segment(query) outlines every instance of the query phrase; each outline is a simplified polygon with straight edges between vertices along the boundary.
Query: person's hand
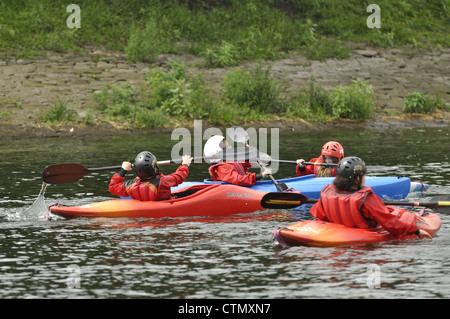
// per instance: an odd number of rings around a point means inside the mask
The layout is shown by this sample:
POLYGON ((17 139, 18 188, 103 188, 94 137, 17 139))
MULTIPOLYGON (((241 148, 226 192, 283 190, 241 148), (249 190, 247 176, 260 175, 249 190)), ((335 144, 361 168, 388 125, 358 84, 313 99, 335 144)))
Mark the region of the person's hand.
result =
POLYGON ((185 164, 188 166, 190 165, 193 159, 194 158, 189 155, 185 155, 183 156, 182 157, 182 163, 181 163, 182 165, 185 164))
POLYGON ((270 169, 265 169, 262 174, 263 178, 264 178, 268 175, 272 175, 272 170, 270 169))
POLYGON ((420 229, 419 232, 419 238, 425 238, 432 239, 432 237, 427 231, 420 229))
POLYGON ((127 171, 133 170, 132 169, 132 164, 130 162, 126 161, 125 160, 122 164, 122 168, 127 171))
POLYGON ((304 167, 303 163, 306 161, 303 159, 298 159, 297 161, 297 165, 301 166, 299 167, 304 167))

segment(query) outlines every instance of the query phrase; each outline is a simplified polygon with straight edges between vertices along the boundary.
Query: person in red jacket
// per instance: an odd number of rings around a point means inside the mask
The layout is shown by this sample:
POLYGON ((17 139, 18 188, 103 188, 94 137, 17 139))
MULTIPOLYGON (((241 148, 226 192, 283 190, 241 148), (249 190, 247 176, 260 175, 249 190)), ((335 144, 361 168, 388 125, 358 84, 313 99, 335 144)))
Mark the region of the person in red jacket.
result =
POLYGON ((406 211, 402 214, 395 213, 396 209, 390 206, 386 206, 378 196, 374 194, 371 188, 364 186, 365 182, 366 167, 364 161, 357 157, 346 157, 339 162, 336 171, 336 177, 332 184, 327 185, 322 191, 319 200, 310 210, 310 214, 317 219, 356 228, 374 228, 379 225, 397 238, 402 238, 410 234, 415 234, 420 237, 431 238, 429 233, 416 227, 416 217, 414 213, 406 211))
MULTIPOLYGON (((323 145, 320 157, 311 159, 310 162, 313 162, 317 164, 324 163, 332 163, 337 164, 344 156, 344 150, 343 146, 339 143, 334 141, 330 141, 323 145)), ((306 160, 302 159, 297 160, 296 172, 297 176, 303 176, 313 174, 317 177, 336 177, 336 167, 329 167, 310 165, 302 165, 306 160)))
POLYGON ((135 159, 134 164, 126 161, 123 162, 120 172, 113 175, 109 185, 109 190, 111 194, 124 197, 129 197, 143 201, 153 201, 170 199, 171 195, 171 187, 179 185, 185 180, 188 175, 192 157, 188 155, 182 156, 182 163, 174 173, 166 176, 160 173, 156 158, 151 152, 145 151, 138 154, 135 159), (126 173, 133 169, 138 177, 132 180, 124 181, 126 173))
MULTIPOLYGON (((248 171, 252 164, 250 161, 222 161, 222 159, 209 159, 212 165, 211 165, 208 170, 213 181, 221 181, 241 186, 253 186, 257 181, 262 179, 273 172, 269 169, 264 170, 262 174, 258 174, 248 171)), ((227 143, 223 136, 219 135, 212 136, 205 144, 204 151, 205 158, 214 156, 228 147, 227 143)))

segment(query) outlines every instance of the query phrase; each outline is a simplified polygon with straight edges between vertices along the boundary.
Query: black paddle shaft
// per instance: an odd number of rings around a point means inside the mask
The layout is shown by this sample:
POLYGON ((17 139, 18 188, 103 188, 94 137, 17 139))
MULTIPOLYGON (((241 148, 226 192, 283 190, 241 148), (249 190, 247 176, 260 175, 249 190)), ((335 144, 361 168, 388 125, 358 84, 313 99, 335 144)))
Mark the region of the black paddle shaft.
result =
MULTIPOLYGON (((298 193, 291 192, 275 193, 271 192, 266 194, 261 201, 262 207, 266 208, 283 209, 287 209, 294 208, 302 204, 312 204, 316 203, 319 199, 313 199, 309 198, 302 194, 298 193)), ((414 202, 392 201, 388 201, 384 200, 383 202, 385 205, 396 206, 408 206, 417 207, 417 206, 430 208, 437 212, 446 214, 450 214, 450 199, 448 195, 444 195, 442 196, 435 197, 428 201, 414 202)))

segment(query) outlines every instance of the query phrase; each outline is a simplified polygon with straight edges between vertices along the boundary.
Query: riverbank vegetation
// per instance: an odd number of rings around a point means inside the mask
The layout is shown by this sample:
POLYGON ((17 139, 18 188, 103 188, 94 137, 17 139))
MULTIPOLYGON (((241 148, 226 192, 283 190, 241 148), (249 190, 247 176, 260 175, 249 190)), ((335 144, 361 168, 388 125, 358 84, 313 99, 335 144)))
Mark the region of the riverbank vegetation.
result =
MULTIPOLYGON (((68 9, 69 2, 61 0, 19 0, 0 3, 0 54, 4 57, 32 58, 49 51, 84 51, 86 47, 97 47, 124 52, 128 62, 147 62, 153 69, 146 75, 144 87, 138 89, 129 84, 122 86, 109 85, 94 96, 99 110, 88 110, 82 121, 89 124, 95 121, 94 113, 98 111, 109 120, 128 123, 130 127, 148 128, 174 124, 194 118, 203 118, 213 125, 232 125, 244 122, 263 121, 276 117, 301 118, 309 121, 328 120, 340 118, 357 119, 370 118, 374 112, 373 89, 369 82, 359 79, 347 86, 338 86, 326 92, 311 76, 308 86, 288 93, 283 82, 272 78, 269 69, 256 62, 283 58, 290 52, 297 52, 313 60, 349 58, 351 50, 368 46, 397 47, 407 46, 415 49, 437 50, 450 46, 448 0, 378 0, 377 4, 381 10, 381 28, 369 28, 366 21, 372 12, 367 12, 368 3, 357 0, 338 1, 332 0, 189 0, 101 0, 97 1, 75 0, 80 9, 80 28, 69 28, 67 22, 73 12, 68 9), (245 61, 255 61, 256 66, 250 69, 238 68, 228 73, 214 90, 202 77, 201 72, 194 76, 187 76, 183 63, 175 62, 163 68, 156 68, 154 64, 162 53, 183 54, 188 53, 203 58, 203 62, 198 68, 218 68, 239 66, 245 61)), ((431 112, 436 109, 449 109, 442 99, 427 96, 420 92, 414 92, 405 98, 404 112, 431 112)), ((73 121, 74 113, 66 103, 58 103, 50 112, 44 115, 43 120, 50 123, 73 121)))
POLYGON ((179 121, 203 118, 211 125, 233 125, 244 122, 263 121, 277 116, 289 118, 299 117, 308 120, 323 120, 340 118, 363 119, 372 116, 374 104, 372 100, 373 92, 371 85, 358 78, 351 86, 339 86, 330 92, 323 90, 312 77, 309 87, 287 94, 284 85, 271 77, 269 67, 265 68, 258 64, 250 70, 239 68, 235 71, 229 71, 223 80, 221 94, 207 87, 200 73, 192 77, 187 77, 183 63, 176 62, 169 65, 169 70, 156 69, 146 75, 146 85, 139 92, 129 84, 122 87, 113 86, 105 87, 103 91, 95 95, 99 108, 110 120, 122 122, 126 121, 135 127, 147 128, 160 126, 173 120, 179 121))
MULTIPOLYGON (((128 83, 122 86, 110 85, 93 95, 99 110, 108 121, 125 124, 128 128, 140 128, 144 129, 167 126, 175 126, 184 122, 190 122, 194 119, 204 119, 208 124, 226 126, 270 120, 276 118, 287 119, 300 118, 311 122, 338 119, 347 119, 360 120, 370 118, 374 112, 373 89, 369 82, 359 79, 354 80, 352 84, 347 86, 337 86, 331 90, 325 90, 311 77, 309 85, 292 92, 288 92, 282 82, 275 80, 270 73, 270 67, 265 68, 258 63, 251 69, 238 68, 227 73, 218 89, 214 90, 207 86, 200 72, 193 76, 187 76, 184 63, 176 61, 169 64, 166 69, 156 68, 146 75, 144 86, 138 89, 128 83)), ((404 112, 411 113, 431 113, 438 109, 449 110, 443 99, 432 97, 420 92, 413 92, 405 97, 404 112)), ((64 103, 60 103, 44 116, 44 121, 51 123, 64 123, 74 120, 74 112, 64 103)), ((86 124, 96 122, 90 110, 84 117, 78 120, 86 124)))

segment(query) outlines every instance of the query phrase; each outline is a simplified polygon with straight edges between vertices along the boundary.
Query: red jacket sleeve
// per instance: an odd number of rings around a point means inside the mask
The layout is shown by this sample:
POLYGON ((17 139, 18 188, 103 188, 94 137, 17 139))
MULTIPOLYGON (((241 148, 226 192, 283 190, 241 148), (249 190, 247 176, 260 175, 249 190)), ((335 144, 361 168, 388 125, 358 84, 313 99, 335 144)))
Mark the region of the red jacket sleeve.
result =
POLYGON ((186 179, 189 173, 189 169, 188 166, 184 165, 180 165, 177 170, 173 173, 169 175, 165 175, 161 177, 159 187, 158 193, 160 198, 167 198, 171 193, 171 188, 180 184, 186 179))
POLYGON ((117 173, 112 176, 112 177, 110 181, 109 188, 109 192, 113 195, 128 197, 129 195, 126 190, 123 181, 124 181, 124 177, 119 176, 118 173, 117 173))
POLYGON ((253 186, 256 182, 256 174, 251 172, 243 175, 236 171, 232 165, 228 165, 224 163, 225 164, 217 165, 213 171, 211 176, 213 180, 219 181, 223 181, 229 183, 241 186, 253 186))
POLYGON ((374 194, 367 195, 367 197, 365 202, 363 206, 363 211, 366 216, 377 221, 382 227, 397 238, 401 238, 414 233, 417 229, 415 221, 415 215, 411 212, 406 212, 400 217, 395 214, 391 213, 389 210, 378 196, 374 194))
MULTIPOLYGON (((315 166, 313 165, 306 165, 304 171, 300 171, 299 169, 299 165, 297 165, 296 168, 296 172, 297 176, 304 176, 312 174, 315 174, 315 166)), ((319 159, 318 158, 314 158, 309 161, 310 162, 315 162, 319 159)))

